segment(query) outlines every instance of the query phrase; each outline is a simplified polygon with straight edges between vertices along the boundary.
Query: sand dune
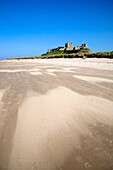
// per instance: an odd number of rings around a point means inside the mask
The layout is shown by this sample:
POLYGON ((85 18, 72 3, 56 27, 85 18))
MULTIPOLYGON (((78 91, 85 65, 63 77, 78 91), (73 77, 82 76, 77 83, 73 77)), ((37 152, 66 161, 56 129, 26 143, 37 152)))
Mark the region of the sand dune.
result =
POLYGON ((13 144, 13 149, 11 155, 10 166, 10 170, 16 170, 20 169, 23 170, 25 169, 30 170, 34 168, 46 170, 52 170, 57 165, 60 167, 64 162, 68 156, 73 150, 76 147, 80 146, 79 139, 79 135, 90 135, 93 133, 88 129, 89 125, 93 125, 97 122, 108 124, 108 125, 113 123, 113 103, 107 100, 100 98, 92 96, 83 96, 76 93, 66 88, 62 87, 58 87, 58 88, 51 91, 44 95, 39 96, 35 97, 32 96, 25 100, 19 110, 16 130, 14 135, 13 144), (102 106, 107 105, 107 108, 102 106))

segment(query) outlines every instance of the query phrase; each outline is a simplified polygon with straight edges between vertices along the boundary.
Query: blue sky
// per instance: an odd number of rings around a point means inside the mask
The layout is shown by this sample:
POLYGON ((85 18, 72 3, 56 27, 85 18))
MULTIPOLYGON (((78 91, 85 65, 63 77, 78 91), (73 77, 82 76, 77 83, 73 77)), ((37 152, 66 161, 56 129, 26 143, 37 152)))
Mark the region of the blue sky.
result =
POLYGON ((0 59, 11 57, 13 57, 39 55, 46 52, 48 48, 53 48, 59 46, 63 46, 67 42, 73 42, 75 46, 86 42, 92 51, 113 51, 113 0, 79 0, 81 1, 75 0, 55 0, 57 1, 49 0, 0 0, 0 59))

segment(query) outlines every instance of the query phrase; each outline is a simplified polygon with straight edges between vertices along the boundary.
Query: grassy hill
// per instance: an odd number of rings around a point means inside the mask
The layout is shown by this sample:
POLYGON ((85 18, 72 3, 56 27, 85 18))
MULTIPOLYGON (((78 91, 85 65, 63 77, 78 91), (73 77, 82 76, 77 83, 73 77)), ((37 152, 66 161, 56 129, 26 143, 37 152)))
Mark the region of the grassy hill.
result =
POLYGON ((25 59, 45 59, 60 58, 108 58, 113 59, 113 51, 109 52, 93 52, 87 51, 89 52, 85 51, 80 51, 75 53, 71 53, 62 51, 57 51, 55 52, 51 52, 44 54, 43 54, 40 56, 32 56, 28 57, 30 56, 15 58, 10 58, 7 60, 13 60, 18 59, 16 60, 25 59))

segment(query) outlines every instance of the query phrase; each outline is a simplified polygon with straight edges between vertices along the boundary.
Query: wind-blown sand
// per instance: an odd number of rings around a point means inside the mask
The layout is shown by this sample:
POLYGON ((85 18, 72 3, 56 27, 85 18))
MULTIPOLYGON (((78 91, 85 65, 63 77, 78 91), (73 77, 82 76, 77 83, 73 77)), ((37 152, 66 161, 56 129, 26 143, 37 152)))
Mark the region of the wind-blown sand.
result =
POLYGON ((87 81, 92 82, 104 82, 113 83, 113 80, 111 80, 103 78, 94 77, 88 76, 82 76, 74 75, 73 77, 87 81))
POLYGON ((98 60, 91 61, 89 69, 86 61, 82 60, 80 65, 76 66, 75 60, 68 60, 61 59, 63 60, 20 61, 5 61, 0 64, 0 81, 1 79, 0 88, 0 164, 0 170, 77 170, 83 170, 87 169, 94 170, 113 170, 113 92, 113 65, 108 63, 112 60, 101 60, 100 68, 98 70, 99 65, 98 60))
POLYGON ((30 74, 35 75, 42 75, 42 73, 40 72, 30 72, 30 74))
MULTIPOLYGON (((33 168, 37 167, 37 169, 49 170, 53 170, 56 165, 61 166, 63 162, 65 162, 66 158, 74 149, 80 145, 79 140, 79 135, 89 135, 89 136, 93 135, 91 131, 88 128, 89 125, 95 125, 96 122, 108 124, 108 125, 113 123, 113 103, 107 100, 100 98, 92 96, 83 96, 76 93, 66 88, 62 87, 58 87, 44 95, 35 97, 29 97, 22 105, 19 110, 16 130, 14 134, 12 154, 11 152, 11 158, 9 166, 11 170, 25 169, 29 170, 33 168), (104 106, 107 105, 107 110, 104 106)), ((88 162, 85 162, 84 164, 84 165, 88 162)))
POLYGON ((4 93, 4 90, 0 90, 0 102, 2 98, 4 93))
MULTIPOLYGON (((48 59, 42 59, 44 60, 40 59, 39 58, 38 63, 45 63, 43 64, 47 63, 55 65, 53 64, 57 65, 56 64, 60 65, 71 66, 84 67, 93 68, 105 70, 113 70, 113 59, 109 59, 101 58, 103 59, 91 58, 86 58, 85 60, 80 58, 76 59, 52 59, 46 60, 48 59)), ((36 61, 37 63, 37 60, 36 61)))

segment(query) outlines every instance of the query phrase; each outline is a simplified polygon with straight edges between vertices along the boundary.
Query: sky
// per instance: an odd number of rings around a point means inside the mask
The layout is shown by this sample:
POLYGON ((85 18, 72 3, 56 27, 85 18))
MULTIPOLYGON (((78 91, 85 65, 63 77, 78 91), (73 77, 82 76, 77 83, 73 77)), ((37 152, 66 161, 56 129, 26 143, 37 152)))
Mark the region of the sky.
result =
POLYGON ((100 51, 113 51, 113 0, 0 0, 0 59, 4 59, 9 57, 32 56, 41 55, 42 53, 46 53, 48 49, 54 48, 59 46, 63 46, 67 42, 73 42, 74 46, 82 45, 81 44, 86 42, 88 46, 93 52, 100 51))

